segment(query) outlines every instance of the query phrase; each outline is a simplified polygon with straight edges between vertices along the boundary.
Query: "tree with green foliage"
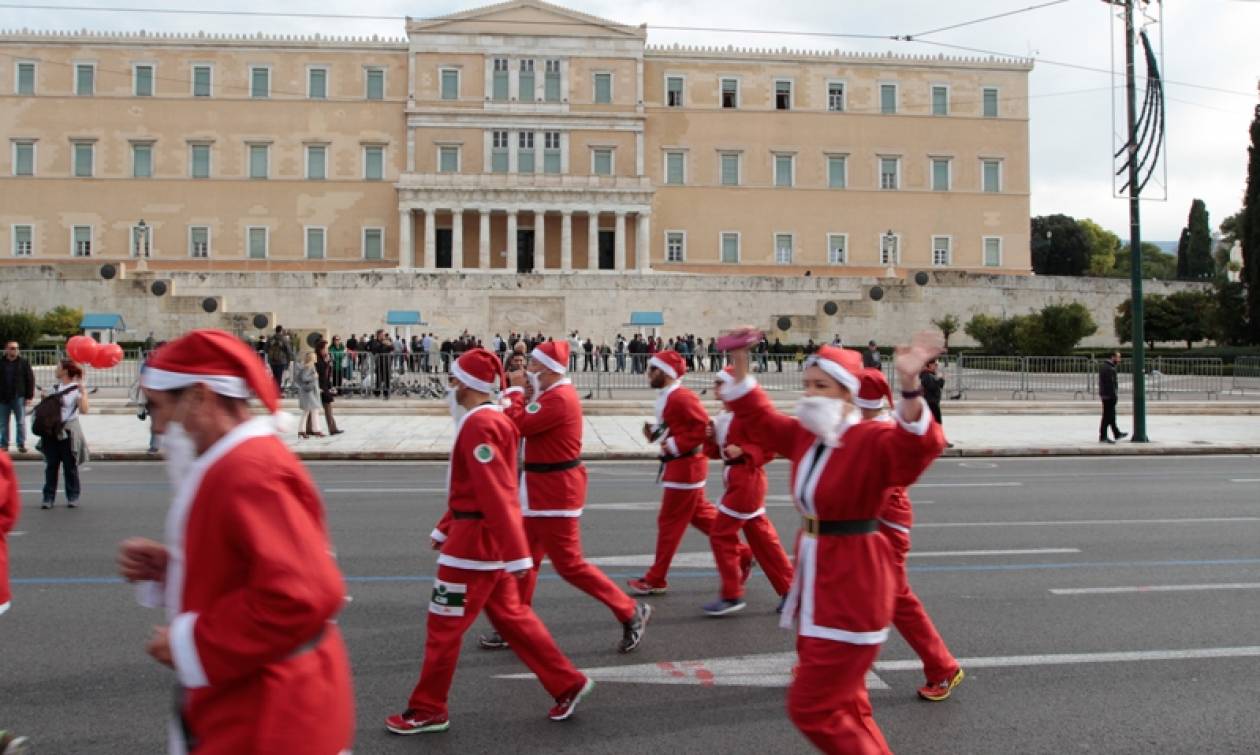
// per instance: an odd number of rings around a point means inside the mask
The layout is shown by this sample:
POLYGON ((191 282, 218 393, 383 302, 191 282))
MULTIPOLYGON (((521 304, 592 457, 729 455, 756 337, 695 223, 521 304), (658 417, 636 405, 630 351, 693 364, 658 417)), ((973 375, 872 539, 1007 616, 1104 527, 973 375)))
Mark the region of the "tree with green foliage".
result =
POLYGON ((1033 272, 1039 275, 1083 276, 1089 268, 1090 248, 1086 233, 1074 218, 1061 214, 1034 217, 1031 221, 1031 255, 1033 272))
POLYGON ((1212 277, 1214 265, 1211 252, 1211 234, 1209 216, 1204 201, 1196 198, 1192 203, 1186 231, 1188 236, 1187 271, 1186 279, 1195 280, 1208 280, 1212 277))
MULTIPOLYGON (((1153 349, 1156 343, 1180 340, 1175 310, 1166 296, 1158 294, 1148 294, 1143 296, 1144 308, 1144 336, 1148 347, 1153 349)), ((1115 333, 1120 343, 1129 343, 1132 335, 1132 300, 1128 299, 1117 308, 1117 314, 1114 321, 1115 333)))
POLYGON ((972 317, 964 328, 964 332, 979 344, 981 349, 985 354, 1000 355, 1008 355, 1017 353, 1017 345, 1015 333, 1015 322, 1013 318, 1003 318, 984 314, 980 314, 972 317))
MULTIPOLYGON (((1148 242, 1142 242, 1142 279, 1172 280, 1176 278, 1177 267, 1175 258, 1165 253, 1157 246, 1148 242)), ((1124 244, 1116 256, 1115 265, 1108 277, 1126 278, 1130 276, 1130 248, 1128 244, 1124 244)))
POLYGON ((1249 342, 1260 344, 1260 104, 1255 109, 1250 131, 1250 139, 1247 180, 1238 232, 1242 245, 1243 266, 1241 278, 1246 292, 1248 319, 1249 342))
POLYGON ((1089 276, 1100 277, 1106 276, 1115 264, 1115 256, 1121 246, 1121 241, 1117 235, 1103 228, 1091 219, 1086 218, 1078 221, 1078 225, 1085 235, 1088 247, 1088 263, 1087 272, 1089 276))
POLYGON ((42 315, 41 322, 42 333, 50 336, 67 339, 72 336, 79 334, 83 313, 81 309, 73 308, 64 305, 60 305, 42 315))
POLYGON ((1247 344, 1249 335, 1246 303, 1245 288, 1241 282, 1231 282, 1219 276, 1214 286, 1214 305, 1212 311, 1211 331, 1213 340, 1219 344, 1238 346, 1247 344))
POLYGON ((28 347, 36 341, 41 334, 40 319, 32 313, 22 312, 0 312, 0 344, 15 341, 24 347, 28 347))
POLYGON ((963 330, 979 343, 984 353, 995 355, 1013 355, 1048 356, 1069 355, 1082 339, 1097 332, 1097 328, 1087 308, 1078 302, 1048 305, 1039 312, 1006 318, 984 315, 974 315, 963 330))
POLYGON ((1189 278, 1189 258, 1190 232, 1188 227, 1182 229, 1179 239, 1176 254, 1176 274, 1178 280, 1185 280, 1189 278))
POLYGON ((1215 300, 1209 291, 1179 291, 1167 296, 1165 304, 1170 325, 1167 335, 1169 340, 1185 341, 1187 350, 1194 348, 1192 344, 1214 337, 1212 326, 1214 318, 1215 300))
POLYGON ((959 330, 961 325, 957 317, 952 314, 948 314, 941 318, 932 320, 932 324, 936 326, 941 332, 944 338, 944 344, 946 349, 948 349, 950 336, 959 330))

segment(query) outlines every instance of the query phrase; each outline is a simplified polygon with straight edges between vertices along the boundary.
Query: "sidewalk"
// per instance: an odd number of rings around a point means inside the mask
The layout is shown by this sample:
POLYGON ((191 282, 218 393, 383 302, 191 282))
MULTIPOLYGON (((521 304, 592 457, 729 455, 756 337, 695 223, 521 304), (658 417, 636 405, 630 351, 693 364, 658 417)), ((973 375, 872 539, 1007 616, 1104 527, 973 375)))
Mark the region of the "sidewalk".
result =
MULTIPOLYGON (((1097 443, 1098 415, 1064 414, 981 414, 951 415, 946 404, 945 427, 955 448, 946 450, 945 456, 981 457, 998 456, 1159 455, 1192 454, 1260 454, 1260 419, 1254 416, 1148 415, 1149 444, 1120 443, 1109 445, 1097 443)), ((335 437, 301 439, 294 433, 285 436, 287 443, 305 460, 444 460, 449 452, 454 426, 449 416, 438 414, 399 414, 400 406, 387 415, 350 410, 339 413, 337 421, 344 433, 335 437)), ((655 450, 642 439, 642 423, 650 419, 650 411, 633 414, 586 416, 583 456, 587 460, 655 459, 655 450)), ((91 414, 81 419, 93 458, 100 460, 156 459, 146 453, 149 423, 138 420, 134 414, 91 414)), ((1122 429, 1131 429, 1131 417, 1122 412, 1119 422, 1122 429)))

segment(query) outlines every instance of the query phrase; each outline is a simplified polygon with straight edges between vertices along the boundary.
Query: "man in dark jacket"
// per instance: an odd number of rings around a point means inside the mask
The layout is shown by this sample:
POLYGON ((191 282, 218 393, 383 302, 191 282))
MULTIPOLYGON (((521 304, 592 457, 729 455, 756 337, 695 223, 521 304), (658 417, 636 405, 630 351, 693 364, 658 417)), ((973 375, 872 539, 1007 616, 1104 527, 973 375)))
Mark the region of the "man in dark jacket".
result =
MULTIPOLYGON (((938 374, 939 366, 937 359, 933 359, 926 363, 923 370, 920 374, 920 381, 924 399, 937 423, 943 425, 943 420, 941 410, 941 403, 945 379, 938 374)), ((953 443, 947 443, 946 446, 952 448, 953 443)))
POLYGON ((1118 402, 1118 380, 1116 367, 1120 360, 1120 352, 1114 352, 1100 364, 1099 373, 1099 393, 1103 409, 1099 433, 1099 439, 1100 443, 1115 444, 1108 436, 1108 430, 1111 430, 1117 440, 1127 437, 1128 434, 1120 431, 1116 423, 1116 410, 1118 402))
POLYGON ((294 357, 294 352, 291 341, 281 325, 277 325, 273 336, 269 341, 267 347, 267 358, 277 389, 281 390, 283 386, 283 377, 294 357))
POLYGON ((0 418, 3 422, 0 432, 0 448, 7 452, 9 447, 9 418, 12 413, 16 428, 16 444, 20 453, 26 453, 25 443, 26 437, 25 414, 34 397, 35 381, 33 371, 28 361, 20 355, 19 344, 15 341, 10 341, 5 344, 4 356, 0 359, 0 418))

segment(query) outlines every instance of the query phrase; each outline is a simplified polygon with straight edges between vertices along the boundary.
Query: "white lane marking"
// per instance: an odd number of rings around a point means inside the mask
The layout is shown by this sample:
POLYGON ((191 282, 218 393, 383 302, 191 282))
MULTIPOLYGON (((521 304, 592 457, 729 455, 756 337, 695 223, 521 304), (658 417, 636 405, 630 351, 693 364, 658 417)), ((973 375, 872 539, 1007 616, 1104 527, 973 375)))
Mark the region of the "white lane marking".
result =
POLYGON ((1148 524, 1172 524, 1249 523, 1260 522, 1260 517, 1211 517, 1207 518, 1119 519, 1044 521, 1009 521, 917 523, 914 529, 937 528, 1045 526, 1139 525, 1148 524))
POLYGON ((1231 590, 1243 590, 1260 589, 1260 583, 1206 583, 1199 584, 1097 587, 1085 588, 1058 588, 1050 589, 1051 594, 1060 595, 1122 594, 1128 593, 1231 590))
POLYGON ((972 488, 976 487, 987 488, 985 487, 998 488, 1022 487, 1024 482, 976 482, 974 483, 919 483, 914 485, 911 489, 934 488, 972 488))
MULTIPOLYGON (((1243 646, 1239 647, 1204 648, 1176 650, 1122 651, 1112 652, 1072 653, 964 658, 956 659, 963 668, 969 670, 980 668, 1001 668, 1123 662, 1210 659, 1260 657, 1260 646, 1243 646)), ((922 670, 922 661, 915 660, 877 661, 874 668, 878 672, 917 671, 922 670)))
POLYGON ((907 556, 912 557, 962 557, 985 556, 1033 555, 1048 554, 1068 554, 1081 553, 1080 549, 1074 548, 1042 548, 1040 549, 1017 549, 983 550, 937 551, 911 551, 907 556))
POLYGON ((1230 479, 1230 483, 1260 483, 1260 478, 1237 478, 1235 479, 1230 479))
POLYGON ((447 492, 446 488, 423 487, 403 488, 379 488, 363 487, 361 488, 325 488, 321 491, 328 494, 362 494, 364 495, 378 493, 426 493, 447 492))
POLYGON ((998 468, 998 464, 990 462, 962 462, 958 465, 963 468, 986 469, 998 468))
MULTIPOLYGON (((766 506, 771 508, 790 507, 794 506, 792 496, 784 494, 772 494, 765 496, 766 506), (789 504, 786 506, 780 506, 776 504, 789 504)), ((937 501, 914 499, 913 505, 928 504, 933 504, 937 501)))
MULTIPOLYGON (((1080 549, 1072 548, 1044 548, 1038 549, 965 550, 951 551, 911 551, 908 556, 922 558, 971 557, 1022 555, 1064 554, 1081 553, 1080 549)), ((651 565, 656 557, 650 553, 591 557, 586 560, 592 564, 606 566, 642 567, 651 565)), ((715 568, 715 562, 711 551, 676 553, 671 565, 681 568, 715 568)))
POLYGON ((12 531, 7 535, 10 537, 18 537, 26 535, 28 533, 25 531, 12 531))

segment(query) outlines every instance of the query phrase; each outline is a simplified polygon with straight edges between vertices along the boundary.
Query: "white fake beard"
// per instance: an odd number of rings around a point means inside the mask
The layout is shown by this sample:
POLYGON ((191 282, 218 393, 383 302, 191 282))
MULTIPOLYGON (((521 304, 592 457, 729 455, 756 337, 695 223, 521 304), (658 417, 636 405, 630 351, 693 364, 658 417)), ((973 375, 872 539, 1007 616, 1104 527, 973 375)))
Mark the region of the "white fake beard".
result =
POLYGON ((160 436, 161 447, 164 455, 167 473, 173 489, 177 489, 187 476, 197 457, 195 444, 184 428, 181 423, 172 421, 167 424, 165 432, 160 436))
POLYGON ((458 403, 456 396, 456 389, 448 386, 446 395, 449 411, 456 424, 461 420, 468 410, 458 403))
POLYGON ((846 419, 849 411, 845 401, 838 399, 821 396, 806 396, 799 399, 795 407, 795 415, 802 425, 826 444, 833 447, 838 444, 840 430, 846 419))
POLYGON ((526 377, 529 383, 531 391, 531 396, 538 396, 541 392, 541 375, 538 373, 526 371, 526 377))

